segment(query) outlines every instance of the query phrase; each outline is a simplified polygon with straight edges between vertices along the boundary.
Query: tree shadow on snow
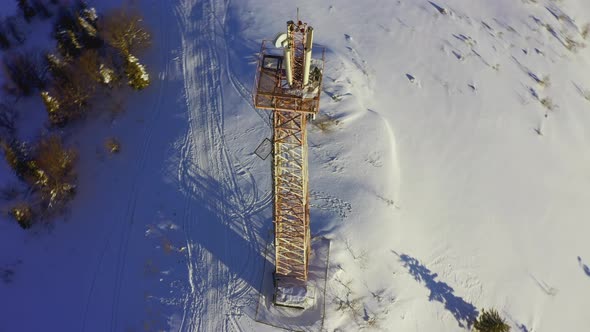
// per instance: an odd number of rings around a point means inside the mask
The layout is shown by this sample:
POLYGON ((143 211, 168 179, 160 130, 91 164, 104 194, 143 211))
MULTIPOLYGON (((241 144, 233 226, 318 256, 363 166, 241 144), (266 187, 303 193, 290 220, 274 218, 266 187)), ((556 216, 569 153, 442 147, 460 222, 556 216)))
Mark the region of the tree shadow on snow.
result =
POLYGON ((586 264, 584 264, 580 256, 577 257, 577 258, 580 266, 583 270, 586 275, 586 276, 590 277, 590 267, 586 264))
POLYGON ((475 320, 479 313, 475 306, 467 302, 460 297, 454 295, 454 289, 444 282, 435 280, 439 276, 421 264, 417 259, 405 254, 400 255, 393 251, 400 259, 404 266, 416 281, 424 283, 426 287, 430 290, 429 301, 435 301, 443 303, 446 309, 454 316, 457 321, 459 326, 463 328, 469 328, 475 320))

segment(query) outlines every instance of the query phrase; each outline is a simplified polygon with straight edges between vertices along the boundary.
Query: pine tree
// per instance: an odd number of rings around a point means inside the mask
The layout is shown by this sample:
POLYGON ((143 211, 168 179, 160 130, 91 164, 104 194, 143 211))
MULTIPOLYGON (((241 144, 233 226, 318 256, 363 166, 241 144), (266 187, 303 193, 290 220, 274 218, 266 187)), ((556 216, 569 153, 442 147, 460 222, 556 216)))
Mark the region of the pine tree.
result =
POLYGON ((101 63, 99 67, 100 78, 100 82, 110 87, 112 87, 113 83, 117 82, 118 78, 114 70, 110 68, 104 64, 101 63))
POLYGON ((44 91, 40 93, 49 117, 51 122, 54 123, 58 123, 64 120, 60 117, 59 111, 60 109, 60 104, 58 100, 54 97, 50 95, 48 91, 44 91))
POLYGON ((25 144, 14 140, 10 142, 7 142, 3 140, 0 140, 0 149, 3 153, 5 159, 10 167, 14 170, 16 174, 20 179, 25 180, 28 176, 30 174, 29 163, 31 159, 30 156, 30 151, 29 147, 25 144))
POLYGON ((474 330, 478 332, 510 332, 510 326, 506 324, 505 320, 503 319, 495 309, 490 309, 489 311, 485 311, 485 309, 482 309, 482 313, 474 323, 474 330))
POLYGON ((135 89, 140 90, 146 87, 150 84, 149 75, 143 65, 139 63, 138 59, 132 55, 129 55, 126 60, 125 68, 125 72, 127 76, 128 80, 128 84, 135 89))

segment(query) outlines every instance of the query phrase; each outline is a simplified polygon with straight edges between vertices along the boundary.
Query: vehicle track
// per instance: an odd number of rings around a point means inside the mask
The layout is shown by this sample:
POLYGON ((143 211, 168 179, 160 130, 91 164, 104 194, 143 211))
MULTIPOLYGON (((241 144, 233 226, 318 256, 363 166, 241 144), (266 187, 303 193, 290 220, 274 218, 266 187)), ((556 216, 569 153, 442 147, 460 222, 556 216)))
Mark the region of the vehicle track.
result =
MULTIPOLYGON (((185 96, 188 113, 189 128, 181 150, 178 174, 178 180, 186 195, 183 223, 187 245, 188 275, 191 292, 184 298, 184 311, 180 331, 221 331, 236 330, 237 323, 233 317, 232 310, 250 290, 248 283, 241 278, 251 267, 251 260, 259 250, 258 238, 252 225, 247 222, 252 214, 270 203, 270 195, 265 195, 260 199, 254 178, 238 160, 230 154, 224 134, 223 74, 230 76, 227 59, 227 45, 219 41, 216 21, 219 13, 225 18, 227 4, 211 1, 182 0, 175 9, 182 41, 182 64, 184 76, 185 96), (198 219, 198 211, 194 211, 194 199, 202 199, 219 219, 226 231, 217 241, 223 244, 223 253, 215 253, 224 257, 225 263, 191 238, 193 232, 204 230, 199 225, 206 227, 210 221, 198 219), (233 255, 229 235, 237 229, 249 247, 248 251, 233 255), (244 192, 240 185, 240 178, 245 176, 250 188, 249 192, 244 192), (241 266, 241 271, 229 271, 228 264, 241 266), (206 189, 207 184, 214 185, 216 193, 206 189), (233 256, 241 258, 232 263, 233 256)), ((244 96, 236 89, 239 96, 244 96)))
MULTIPOLYGON (((206 199, 200 195, 202 190, 190 182, 194 178, 205 177, 210 174, 213 179, 220 181, 224 178, 223 170, 218 167, 222 153, 219 148, 219 131, 222 114, 221 85, 219 81, 218 62, 215 48, 208 40, 212 33, 205 7, 211 3, 201 3, 200 9, 193 1, 182 1, 176 12, 179 21, 182 38, 182 54, 186 101, 188 109, 189 130, 179 165, 180 173, 179 181, 187 192, 186 210, 183 223, 185 227, 189 257, 187 265, 191 287, 191 294, 185 301, 185 306, 181 329, 189 331, 201 330, 222 331, 224 326, 218 326, 219 320, 212 317, 205 317, 205 310, 215 313, 225 312, 223 297, 220 291, 224 284, 222 279, 228 280, 227 272, 210 253, 192 240, 193 229, 198 229, 202 221, 197 218, 190 198, 194 195, 196 199, 206 199), (193 9, 198 9, 203 17, 197 18, 192 16, 193 9), (197 31, 196 36, 191 35, 193 31, 197 31)), ((210 200, 216 210, 223 207, 210 200)), ((225 195, 223 186, 219 195, 225 195)))
MULTIPOLYGON (((121 224, 122 229, 117 258, 115 278, 115 284, 111 309, 110 331, 117 331, 119 307, 123 277, 126 265, 126 261, 130 238, 133 227, 140 183, 140 179, 143 175, 149 154, 150 146, 152 142, 154 131, 158 124, 158 119, 161 114, 161 107, 164 96, 164 90, 165 86, 163 80, 160 79, 156 80, 158 86, 158 90, 156 102, 152 104, 151 117, 147 124, 143 136, 145 137, 141 151, 140 159, 133 177, 132 186, 125 214, 121 224)), ((169 73, 170 69, 171 58, 169 50, 169 40, 168 36, 170 32, 168 26, 164 20, 164 15, 161 14, 159 24, 159 44, 161 63, 166 63, 165 76, 169 73)), ((161 1, 160 6, 160 11, 165 10, 165 7, 161 1)))
MULTIPOLYGON (((118 223, 119 227, 112 227, 105 240, 105 245, 100 251, 98 263, 93 274, 89 292, 86 299, 84 313, 82 319, 82 324, 81 331, 85 331, 90 303, 93 296, 99 272, 103 263, 104 257, 110 246, 112 237, 118 229, 121 234, 117 254, 115 281, 115 286, 113 292, 113 301, 111 307, 111 314, 109 326, 111 331, 117 330, 117 315, 120 297, 122 278, 125 266, 125 260, 129 243, 130 234, 133 226, 133 218, 137 201, 138 183, 138 179, 141 175, 146 165, 149 148, 157 119, 160 114, 160 107, 163 96, 163 85, 162 81, 158 80, 158 93, 156 101, 153 105, 152 110, 153 115, 144 132, 144 139, 142 151, 138 165, 138 171, 134 173, 135 175, 132 182, 132 188, 130 192, 124 218, 122 223, 118 223)), ((160 55, 164 60, 166 64, 166 74, 169 70, 169 57, 166 52, 169 46, 167 42, 168 38, 161 32, 159 40, 162 46, 160 48, 160 55)), ((168 30, 161 29, 164 25, 160 15, 159 27, 158 31, 168 32, 168 30)), ((165 7, 161 4, 161 8, 165 7)))

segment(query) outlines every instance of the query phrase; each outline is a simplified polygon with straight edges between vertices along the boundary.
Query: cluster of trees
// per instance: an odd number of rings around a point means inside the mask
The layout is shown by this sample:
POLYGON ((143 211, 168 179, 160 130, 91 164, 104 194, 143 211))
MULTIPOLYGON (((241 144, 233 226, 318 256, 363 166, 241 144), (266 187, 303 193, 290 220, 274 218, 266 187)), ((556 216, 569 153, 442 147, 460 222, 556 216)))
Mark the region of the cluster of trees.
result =
POLYGON ((50 77, 47 89, 40 92, 52 125, 62 126, 73 120, 81 117, 88 110, 93 98, 104 95, 106 91, 119 87, 126 77, 128 85, 137 90, 147 87, 150 82, 147 71, 134 54, 149 46, 150 35, 144 27, 140 16, 123 10, 115 10, 99 18, 94 9, 83 8, 60 12, 55 28, 54 35, 58 43, 57 54, 46 54, 46 62, 50 77))
POLYGON ((7 162, 17 175, 27 186, 27 191, 22 194, 20 201, 11 210, 12 215, 22 228, 29 228, 36 217, 42 218, 51 216, 63 211, 66 205, 74 196, 76 187, 76 176, 74 167, 77 155, 74 150, 64 146, 59 136, 51 135, 41 139, 35 146, 31 147, 25 144, 14 141, 9 143, 4 141, 0 141, 0 148, 4 155, 7 162))
MULTIPOLYGON (((100 16, 82 1, 62 2, 55 0, 17 0, 19 15, 0 21, 0 48, 5 51, 0 65, 4 77, 2 89, 5 94, 14 97, 15 103, 0 102, 0 151, 21 182, 22 188, 12 190, 9 196, 13 202, 10 212, 22 228, 28 228, 36 221, 61 213, 74 196, 77 187, 75 167, 77 152, 65 146, 59 134, 50 134, 58 131, 63 133, 68 125, 86 116, 115 91, 119 91, 127 85, 138 91, 150 85, 149 75, 137 56, 150 45, 150 36, 138 13, 124 9, 117 9, 100 16), (29 144, 21 142, 17 137, 17 104, 21 98, 40 98, 49 119, 49 134, 42 135, 38 142, 29 144), (19 46, 27 40, 18 24, 27 24, 37 19, 44 19, 54 17, 52 35, 56 42, 56 49, 50 52, 25 51, 19 46)), ((120 145, 116 139, 110 139, 104 144, 111 153, 119 153, 120 145)))
MULTIPOLYGON (((37 94, 41 96, 52 124, 58 126, 63 126, 72 120, 79 118, 91 109, 90 104, 94 97, 103 95, 109 90, 120 87, 124 80, 132 89, 140 90, 150 85, 150 78, 145 66, 140 63, 137 55, 150 45, 150 35, 144 26, 140 15, 134 12, 122 9, 114 10, 99 17, 93 7, 89 8, 82 2, 77 2, 68 7, 58 6, 56 10, 56 18, 53 30, 53 36, 57 42, 56 52, 22 51, 13 51, 5 55, 2 62, 2 67, 6 81, 2 89, 8 94, 19 98, 37 94)), ((44 5, 36 5, 40 1, 18 0, 23 17, 30 19, 43 8, 53 15, 44 5)), ((6 33, 0 23, 0 46, 6 33)))

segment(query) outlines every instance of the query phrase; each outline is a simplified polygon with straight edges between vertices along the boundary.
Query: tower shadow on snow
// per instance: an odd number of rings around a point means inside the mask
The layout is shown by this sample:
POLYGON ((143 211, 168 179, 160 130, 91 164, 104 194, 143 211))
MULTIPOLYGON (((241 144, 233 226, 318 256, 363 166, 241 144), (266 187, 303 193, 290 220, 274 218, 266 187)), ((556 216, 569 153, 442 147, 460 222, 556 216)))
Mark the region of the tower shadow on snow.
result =
MULTIPOLYGON (((191 173, 183 175, 183 181, 178 184, 184 195, 188 195, 190 200, 189 217, 183 224, 194 244, 211 253, 214 259, 218 260, 226 266, 233 279, 242 280, 258 292, 261 282, 264 263, 273 264, 273 262, 265 262, 264 254, 266 243, 266 233, 270 226, 270 216, 260 212, 269 207, 270 200, 261 200, 257 202, 244 202, 236 190, 200 170, 194 165, 190 168, 191 173)), ((220 283, 228 280, 218 279, 220 283)), ((213 288, 221 285, 212 284, 213 288)))

